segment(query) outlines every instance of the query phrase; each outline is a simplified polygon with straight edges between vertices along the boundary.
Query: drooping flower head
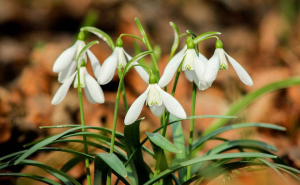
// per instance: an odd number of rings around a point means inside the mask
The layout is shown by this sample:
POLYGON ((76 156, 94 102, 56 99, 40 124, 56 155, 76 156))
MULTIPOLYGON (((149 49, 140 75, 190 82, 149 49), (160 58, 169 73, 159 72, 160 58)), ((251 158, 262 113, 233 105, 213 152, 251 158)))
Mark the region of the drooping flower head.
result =
MULTIPOLYGON (((74 72, 76 69, 76 59, 78 56, 80 52, 85 46, 84 37, 84 32, 79 32, 77 40, 74 45, 64 51, 57 59, 54 64, 53 68, 53 72, 58 73, 58 80, 60 83, 64 83, 74 72)), ((86 57, 86 52, 83 56, 83 58, 86 63, 87 60, 87 55, 88 56, 92 65, 93 70, 95 74, 99 74, 100 64, 98 60, 94 54, 89 50, 88 49, 86 57)))
MULTIPOLYGON (((112 79, 114 75, 117 68, 123 68, 126 66, 127 62, 131 60, 133 58, 124 50, 123 46, 123 42, 121 38, 119 37, 116 42, 116 46, 113 52, 104 62, 98 76, 97 77, 99 84, 104 85, 110 82, 112 79)), ((138 73, 146 83, 149 79, 149 76, 147 72, 140 66, 136 66, 134 67, 138 73)), ((137 64, 137 62, 133 63, 132 64, 132 65, 137 64)))
POLYGON ((58 90, 53 98, 51 103, 52 105, 56 105, 60 103, 65 97, 73 81, 74 83, 74 88, 78 88, 80 86, 80 88, 84 88, 84 91, 87 98, 90 103, 104 103, 105 100, 103 92, 101 88, 97 82, 87 71, 85 66, 85 62, 83 59, 79 70, 79 74, 77 70, 70 76, 67 78, 58 90), (80 85, 78 80, 80 77, 80 85), (78 77, 80 74, 79 78, 78 77))
POLYGON ((130 108, 127 113, 124 121, 125 125, 129 125, 135 122, 138 118, 141 112, 145 102, 149 106, 151 111, 155 116, 160 117, 163 113, 165 109, 166 108, 170 113, 179 118, 184 119, 187 117, 185 112, 180 103, 172 96, 163 90, 161 88, 158 84, 159 83, 155 75, 151 73, 149 80, 149 85, 145 92, 138 97, 134 102, 130 108))
POLYGON ((204 80, 207 84, 207 85, 211 86, 213 82, 216 78, 219 70, 225 69, 228 70, 228 65, 227 58, 235 70, 241 81, 245 84, 249 86, 253 86, 253 82, 251 78, 244 68, 235 60, 224 51, 222 42, 218 39, 217 38, 216 44, 216 48, 214 53, 207 63, 207 64, 204 76, 204 80))
POLYGON ((207 87, 203 79, 203 76, 205 68, 206 62, 208 61, 206 57, 199 53, 199 57, 195 50, 195 44, 193 39, 189 36, 186 41, 186 43, 185 47, 172 58, 166 67, 162 76, 160 80, 159 85, 163 87, 167 85, 170 82, 181 63, 181 70, 184 71, 186 78, 191 82, 195 82, 200 90, 203 90, 207 88, 207 87))

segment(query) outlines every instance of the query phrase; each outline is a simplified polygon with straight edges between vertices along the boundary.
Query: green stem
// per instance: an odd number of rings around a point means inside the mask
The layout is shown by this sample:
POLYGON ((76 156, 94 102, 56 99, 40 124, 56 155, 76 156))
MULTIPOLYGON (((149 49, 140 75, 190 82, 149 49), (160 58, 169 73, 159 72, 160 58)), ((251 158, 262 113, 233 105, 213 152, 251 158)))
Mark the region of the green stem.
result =
MULTIPOLYGON (((174 97, 177 85, 181 70, 181 65, 180 65, 177 70, 174 83, 173 86, 171 95, 174 97)), ((165 136, 167 127, 167 125, 169 118, 170 114, 171 113, 167 112, 165 117, 163 125, 164 125, 163 132, 162 130, 162 135, 165 136)))
MULTIPOLYGON (((81 125, 84 126, 85 126, 85 122, 83 109, 82 96, 81 84, 80 77, 80 67, 77 67, 78 81, 78 91, 79 101, 80 109, 81 125)), ((88 185, 91 185, 90 167, 89 161, 88 159, 85 159, 85 164, 86 168, 87 178, 88 185)), ((86 154, 88 154, 88 147, 86 141, 87 143, 87 140, 85 136, 83 136, 84 148, 85 155, 86 154)), ((83 127, 82 129, 83 133, 85 130, 83 127)))
MULTIPOLYGON (((149 51, 153 51, 153 49, 151 44, 143 28, 141 23, 140 22, 138 18, 135 18, 135 21, 140 31, 143 38, 145 44, 148 50, 149 51)), ((160 78, 159 69, 157 63, 156 58, 154 53, 151 53, 150 55, 154 65, 156 74, 158 78, 160 78)))
MULTIPOLYGON (((188 150, 189 148, 188 156, 188 160, 192 159, 192 149, 193 141, 194 131, 193 133, 194 127, 194 119, 191 119, 190 128, 189 145, 188 150)), ((191 116, 194 116, 195 114, 196 97, 197 90, 197 86, 194 82, 193 84, 192 97, 192 107, 191 116)), ((191 177, 191 166, 188 166, 187 169, 187 179, 190 179, 191 177)))
POLYGON ((140 40, 142 42, 144 41, 140 38, 134 35, 130 34, 121 34, 119 37, 121 38, 123 36, 127 36, 140 40))
MULTIPOLYGON (((126 94, 125 87, 124 83, 122 83, 122 88, 121 86, 122 90, 122 94, 124 106, 125 112, 126 114, 128 110, 128 105, 127 98, 126 94)), ((122 74, 122 73, 121 69, 118 69, 118 73, 119 79, 121 78, 122 74)))

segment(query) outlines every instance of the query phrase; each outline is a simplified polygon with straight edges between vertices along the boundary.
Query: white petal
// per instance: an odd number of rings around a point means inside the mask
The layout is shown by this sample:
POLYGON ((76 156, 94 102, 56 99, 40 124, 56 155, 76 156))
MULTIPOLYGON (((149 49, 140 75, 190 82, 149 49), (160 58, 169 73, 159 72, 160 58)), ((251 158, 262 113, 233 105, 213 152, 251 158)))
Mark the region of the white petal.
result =
MULTIPOLYGON (((85 75, 86 67, 80 67, 79 73, 80 77, 80 86, 81 88, 85 87, 85 83, 86 85, 85 80, 85 75)), ((74 88, 77 88, 78 86, 78 73, 75 78, 74 84, 74 88)))
POLYGON ((78 41, 74 44, 74 45, 67 49, 62 53, 61 54, 56 60, 53 66, 53 72, 59 73, 60 72, 64 70, 72 61, 75 57, 75 54, 77 49, 78 41))
POLYGON ((75 72, 76 68, 76 62, 73 60, 70 64, 70 65, 66 67, 63 71, 59 72, 58 77, 58 82, 63 83, 75 72))
POLYGON ((183 108, 179 102, 172 96, 166 92, 161 89, 157 84, 156 86, 161 96, 163 103, 168 111, 175 116, 179 118, 184 119, 187 117, 185 112, 183 108))
POLYGON ((183 59, 186 50, 186 46, 172 58, 167 65, 158 83, 158 84, 160 87, 164 87, 170 82, 174 75, 178 67, 183 59))
POLYGON ((89 50, 87 50, 87 54, 90 60, 92 66, 93 72, 95 76, 99 75, 100 70, 101 66, 96 56, 89 50))
POLYGON ((160 117, 163 113, 165 109, 165 108, 164 104, 161 104, 160 106, 153 104, 155 105, 150 106, 150 109, 155 116, 160 117))
POLYGON ((229 61, 235 70, 237 74, 243 83, 249 86, 252 86, 253 84, 253 82, 251 78, 244 68, 235 60, 231 57, 225 52, 226 56, 228 57, 229 61))
POLYGON ((148 87, 145 92, 138 97, 133 103, 129 109, 125 117, 125 119, 124 121, 125 125, 129 125, 135 122, 139 116, 141 112, 147 97, 149 91, 149 87, 148 87))
POLYGON ((194 55, 196 55, 196 53, 194 49, 187 49, 186 54, 184 60, 182 64, 182 71, 187 70, 194 70, 194 55))
POLYGON ((100 72, 98 76, 98 82, 102 85, 109 83, 112 79, 115 73, 115 71, 117 67, 117 63, 118 51, 120 49, 116 48, 115 49, 111 55, 105 60, 101 68, 100 72))
MULTIPOLYGON (((207 85, 204 79, 204 75, 206 68, 206 64, 204 60, 203 62, 203 57, 199 57, 196 55, 195 54, 194 58, 195 74, 198 80, 197 83, 196 83, 199 88, 200 83, 206 86, 207 86, 207 85)), ((193 78, 195 79, 195 77, 193 78)), ((196 82, 195 80, 194 81, 196 82)))
POLYGON ((208 61, 208 60, 205 56, 200 53, 199 54, 199 58, 205 63, 209 62, 208 61))
POLYGON ((146 104, 147 105, 151 106, 155 104, 159 106, 162 104, 162 100, 160 96, 160 94, 155 84, 149 84, 149 92, 147 97, 146 104))
MULTIPOLYGON (((142 67, 140 66, 136 66, 134 67, 137 72, 141 77, 148 85, 149 82, 149 76, 148 72, 142 67)), ((128 53, 124 51, 125 54, 127 58, 127 61, 130 61, 132 58, 128 53)), ((138 64, 138 62, 133 62, 132 65, 138 64)))
POLYGON ((90 95, 91 95, 92 99, 98 103, 104 103, 105 100, 103 92, 100 86, 94 78, 88 74, 87 70, 85 70, 85 80, 86 86, 90 95))
POLYGON ((184 73, 186 77, 188 80, 188 81, 193 82, 193 76, 192 72, 194 72, 194 70, 185 70, 184 73))
POLYGON ((219 56, 217 51, 216 49, 214 55, 210 58, 206 65, 206 67, 204 75, 204 80, 207 84, 208 86, 212 86, 211 85, 216 78, 218 73, 220 64, 219 61, 219 56))
POLYGON ((87 98, 89 102, 93 104, 97 103, 92 97, 87 87, 88 86, 84 87, 84 91, 87 98))
POLYGON ((52 105, 56 105, 60 103, 63 100, 67 93, 73 81, 76 74, 77 74, 77 70, 73 75, 68 78, 60 87, 53 98, 51 103, 52 105))
POLYGON ((116 47, 115 49, 116 49, 118 48, 119 52, 118 50, 118 55, 117 59, 118 61, 117 68, 122 68, 122 67, 124 68, 125 67, 127 63, 123 47, 116 47))

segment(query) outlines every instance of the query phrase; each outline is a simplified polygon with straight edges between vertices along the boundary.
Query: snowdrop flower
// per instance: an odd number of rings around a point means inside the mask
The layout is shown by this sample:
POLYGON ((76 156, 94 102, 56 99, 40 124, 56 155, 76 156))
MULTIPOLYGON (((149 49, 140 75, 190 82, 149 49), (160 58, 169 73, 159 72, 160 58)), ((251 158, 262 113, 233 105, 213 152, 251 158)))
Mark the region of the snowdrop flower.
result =
MULTIPOLYGON (((101 70, 98 76, 97 77, 99 84, 103 85, 109 83, 112 79, 114 75, 117 68, 123 68, 126 66, 127 62, 131 60, 132 58, 128 53, 124 51, 123 46, 123 41, 119 37, 116 42, 116 46, 113 52, 104 62, 101 68, 101 70)), ((134 67, 138 73, 146 83, 148 83, 149 77, 148 73, 140 66, 136 66, 134 67)), ((132 65, 137 64, 137 62, 133 62, 132 65)))
POLYGON ((228 67, 228 63, 226 59, 226 57, 231 64, 235 70, 241 81, 245 84, 249 86, 253 86, 253 82, 251 78, 244 68, 235 60, 224 51, 222 42, 218 39, 216 42, 216 49, 213 56, 209 59, 205 72, 204 77, 205 82, 210 86, 216 78, 219 70, 226 69, 227 71, 228 67))
POLYGON ((195 50, 195 45, 193 40, 192 37, 188 37, 186 41, 186 46, 172 58, 166 67, 158 85, 161 87, 165 86, 170 82, 178 68, 182 61, 182 63, 181 70, 184 71, 186 78, 191 82, 195 82, 200 90, 204 90, 208 88, 207 84, 204 81, 204 74, 205 68, 207 61, 208 61, 206 57, 199 53, 199 57, 197 54, 195 50))
POLYGON ((157 83, 157 79, 155 75, 151 74, 150 78, 149 79, 149 85, 145 92, 138 97, 134 102, 130 108, 127 113, 124 121, 125 125, 129 125, 135 122, 138 118, 141 112, 145 102, 150 108, 150 109, 155 116, 160 117, 163 113, 165 109, 166 108, 170 113, 179 118, 184 119, 187 117, 185 112, 183 108, 179 102, 172 96, 163 90, 161 88, 157 83))
MULTIPOLYGON (((80 52, 85 46, 84 37, 84 33, 80 32, 78 36, 78 38, 74 45, 64 51, 57 59, 54 64, 53 68, 53 72, 58 73, 58 80, 60 83, 64 83, 74 72, 76 69, 76 59, 80 52)), ((91 62, 94 73, 95 74, 99 74, 100 66, 100 64, 98 60, 94 54, 89 50, 88 49, 87 54, 91 62)), ((87 61, 87 57, 85 53, 83 56, 84 61, 87 61)))
MULTIPOLYGON (((90 103, 104 103, 105 100, 103 92, 101 88, 97 82, 87 71, 85 66, 85 62, 83 62, 80 68, 80 88, 84 88, 84 91, 87 98, 90 103)), ((60 103, 65 97, 73 81, 74 81, 74 88, 78 88, 78 75, 77 70, 67 78, 58 90, 54 97, 53 98, 51 103, 52 105, 56 105, 60 103)))

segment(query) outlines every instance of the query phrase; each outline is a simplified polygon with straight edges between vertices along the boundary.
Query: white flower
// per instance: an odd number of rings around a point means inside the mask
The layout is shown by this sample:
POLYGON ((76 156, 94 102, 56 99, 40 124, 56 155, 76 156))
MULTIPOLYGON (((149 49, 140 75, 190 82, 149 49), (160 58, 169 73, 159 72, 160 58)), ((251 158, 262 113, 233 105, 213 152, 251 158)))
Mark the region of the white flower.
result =
MULTIPOLYGON (((157 80, 153 80, 152 75, 149 80, 149 85, 145 92, 138 97, 134 102, 130 108, 127 113, 124 121, 125 125, 129 125, 136 121, 138 118, 141 112, 145 102, 150 108, 150 109, 155 116, 160 117, 163 113, 165 109, 166 108, 170 113, 179 118, 184 119, 187 117, 185 112, 183 108, 179 102, 172 96, 163 90, 158 86, 157 81, 157 80)), ((156 79, 155 76, 153 77, 156 79)))
MULTIPOLYGON (((118 37, 116 46, 112 54, 105 60, 102 66, 99 74, 97 77, 99 84, 104 85, 110 82, 112 79, 114 75, 117 68, 121 68, 126 66, 127 62, 131 60, 132 58, 129 54, 124 51, 123 46, 122 40, 118 37)), ((149 79, 149 74, 140 66, 136 66, 134 67, 138 73, 147 84, 149 79)), ((138 63, 137 62, 134 62, 130 65, 134 65, 138 63)))
POLYGON ((177 70, 182 61, 182 65, 181 70, 184 71, 186 77, 190 82, 194 81, 200 90, 204 90, 208 88, 208 87, 204 81, 204 73, 207 61, 208 61, 206 57, 199 53, 198 57, 194 49, 194 48, 187 49, 186 45, 184 48, 173 57, 167 65, 161 78, 158 84, 161 88, 165 86, 170 82, 177 70))
MULTIPOLYGON (((76 69, 76 59, 80 52, 85 46, 85 42, 84 41, 80 39, 76 41, 74 45, 64 51, 57 59, 54 64, 53 68, 53 72, 59 73, 58 78, 58 82, 63 83, 73 74, 76 69)), ((91 62, 94 74, 99 74, 100 66, 100 64, 98 60, 94 54, 89 50, 88 49, 87 54, 91 62)), ((87 58, 86 54, 83 54, 83 60, 87 62, 87 58)))
MULTIPOLYGON (((84 88, 84 91, 87 98, 89 102, 94 103, 104 103, 105 100, 103 92, 101 88, 95 79, 87 72, 86 67, 80 67, 80 80, 81 84, 80 87, 84 88)), ((73 81, 74 81, 74 88, 78 88, 78 75, 76 70, 75 72, 68 77, 61 86, 53 98, 51 104, 54 105, 58 104, 63 100, 67 93, 73 81), (75 82, 74 80, 75 77, 75 82)))
POLYGON ((213 56, 211 57, 207 63, 206 70, 205 69, 204 79, 207 84, 207 85, 211 86, 211 85, 216 78, 219 70, 224 69, 228 70, 228 64, 226 58, 227 57, 229 61, 235 70, 241 81, 245 84, 249 86, 253 86, 253 82, 251 78, 244 68, 235 60, 224 51, 222 47, 223 46, 221 41, 217 40, 216 47, 216 49, 213 56))

